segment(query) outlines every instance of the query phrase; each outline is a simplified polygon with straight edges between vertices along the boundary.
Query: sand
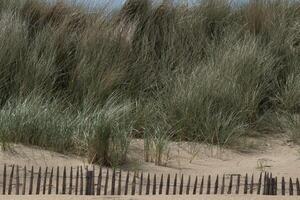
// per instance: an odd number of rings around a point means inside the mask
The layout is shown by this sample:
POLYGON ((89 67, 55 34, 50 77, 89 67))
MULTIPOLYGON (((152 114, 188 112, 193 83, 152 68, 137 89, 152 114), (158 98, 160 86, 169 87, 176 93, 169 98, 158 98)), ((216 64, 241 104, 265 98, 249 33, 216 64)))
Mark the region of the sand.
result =
MULTIPOLYGON (((141 170, 145 172, 156 173, 171 173, 169 174, 181 173, 187 175, 195 175, 238 174, 258 174, 263 171, 269 171, 277 176, 294 177, 292 178, 300 177, 300 159, 299 146, 291 143, 281 135, 277 139, 265 138, 260 141, 264 141, 258 145, 259 148, 251 152, 242 153, 234 150, 222 149, 205 145, 189 145, 185 143, 172 143, 169 151, 168 158, 166 162, 166 166, 156 166, 152 163, 147 163, 143 161, 143 144, 141 140, 136 140, 131 144, 129 156, 130 164, 122 166, 123 169, 136 170, 141 170), (191 159, 194 154, 191 152, 198 152, 195 158, 191 159)), ((46 166, 50 167, 61 166, 68 166, 89 165, 84 158, 69 155, 65 155, 45 150, 35 147, 28 147, 21 145, 13 145, 13 151, 0 152, 0 168, 5 163, 9 165, 16 164, 30 166, 46 166)), ((0 196, 0 199, 43 199, 47 200, 72 199, 169 199, 182 199, 182 197, 157 197, 143 197, 139 196, 133 197, 90 197, 54 196, 25 197, 7 196, 0 196)), ((184 197, 186 199, 245 199, 244 197, 238 196, 228 196, 218 197, 214 195, 210 196, 184 197)), ((248 195, 246 199, 283 199, 283 197, 265 197, 254 195, 253 197, 248 195)), ((289 199, 300 199, 292 197, 285 197, 289 199)))

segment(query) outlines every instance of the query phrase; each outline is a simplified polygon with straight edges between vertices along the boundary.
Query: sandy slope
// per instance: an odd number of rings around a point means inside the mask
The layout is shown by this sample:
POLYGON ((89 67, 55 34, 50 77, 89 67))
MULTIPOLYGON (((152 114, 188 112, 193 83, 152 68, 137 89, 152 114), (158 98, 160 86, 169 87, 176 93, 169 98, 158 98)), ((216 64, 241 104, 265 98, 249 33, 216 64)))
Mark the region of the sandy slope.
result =
MULTIPOLYGON (((192 155, 190 146, 185 144, 171 144, 169 158, 165 166, 156 166, 152 163, 147 163, 143 161, 143 146, 142 141, 138 140, 134 141, 130 150, 130 165, 123 166, 124 169, 136 170, 139 169, 146 172, 165 173, 183 173, 187 175, 229 174, 242 173, 259 173, 264 170, 269 171, 278 176, 285 176, 300 177, 300 172, 299 168, 300 164, 300 147, 289 143, 283 138, 271 140, 267 138, 263 144, 261 144, 261 150, 257 150, 251 153, 241 153, 230 150, 221 150, 214 147, 210 147, 203 145, 198 145, 193 149, 198 151, 197 157, 190 162, 192 155)), ((62 166, 69 166, 88 165, 83 158, 72 156, 68 156, 35 148, 26 147, 21 145, 15 145, 12 152, 0 152, 0 165, 5 164, 14 164, 32 166, 46 166, 50 167, 59 165, 62 166)))

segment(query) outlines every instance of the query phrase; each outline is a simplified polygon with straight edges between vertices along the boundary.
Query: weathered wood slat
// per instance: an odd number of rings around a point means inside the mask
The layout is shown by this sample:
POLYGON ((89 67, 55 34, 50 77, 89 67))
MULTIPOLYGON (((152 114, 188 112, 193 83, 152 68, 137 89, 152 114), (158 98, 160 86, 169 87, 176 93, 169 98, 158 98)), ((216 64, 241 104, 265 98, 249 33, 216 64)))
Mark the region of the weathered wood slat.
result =
POLYGON ((62 186, 62 194, 66 194, 66 168, 64 165, 63 171, 62 186))
POLYGON ((83 186, 84 188, 83 179, 83 169, 81 165, 80 167, 80 195, 83 195, 83 186))
POLYGON ((289 195, 292 196, 293 196, 293 185, 292 178, 290 178, 289 183, 289 195))
POLYGON ((183 193, 183 185, 184 177, 182 173, 180 184, 179 195, 182 195, 183 193))
POLYGON ((299 196, 300 194, 300 188, 299 179, 297 177, 296 182, 297 195, 299 196))
POLYGON ((135 171, 133 175, 132 184, 131 195, 135 195, 136 187, 136 173, 135 171))
POLYGON ((153 182, 153 186, 152 193, 154 195, 156 195, 156 174, 154 174, 153 182))
POLYGON ((240 184, 240 173, 237 177, 237 179, 236 192, 234 193, 239 194, 240 184))
POLYGON ((59 167, 57 167, 56 174, 56 194, 59 194, 59 181, 60 171, 59 167))
POLYGON ((175 174, 174 182, 173 187, 173 195, 176 195, 177 191, 177 174, 175 174))
POLYGON ((46 192, 47 180, 48 171, 48 167, 46 167, 44 175, 43 189, 43 193, 45 196, 46 192))
POLYGON ((262 173, 260 173, 260 175, 257 188, 257 194, 259 195, 261 192, 261 187, 262 177, 262 173))
POLYGON ((250 186, 250 194, 253 194, 254 180, 254 175, 252 174, 250 186))
POLYGON ((75 184, 75 195, 78 195, 78 190, 79 176, 79 167, 78 165, 76 171, 75 184))
POLYGON ((49 181, 48 192, 48 194, 52 194, 52 190, 53 178, 53 174, 54 168, 52 167, 51 169, 49 181))
POLYGON ((149 195, 150 191, 150 174, 148 173, 146 187, 146 195, 149 195))
POLYGON ((166 195, 169 195, 170 187, 170 174, 168 174, 167 180, 166 191, 166 195))
POLYGON ((92 183, 93 177, 93 171, 88 170, 88 168, 86 168, 86 185, 85 194, 88 195, 92 195, 92 189, 93 181, 92 183))
POLYGON ((97 192, 96 193, 98 196, 101 195, 102 180, 102 167, 100 167, 98 176, 97 185, 97 189, 96 187, 97 192))
POLYGON ((248 174, 246 174, 244 184, 244 194, 247 194, 248 192, 248 174))
POLYGON ((161 174, 161 176, 159 188, 159 195, 161 195, 163 190, 163 183, 164 185, 163 180, 164 182, 163 174, 161 174))
POLYGON ((115 183, 116 171, 117 170, 113 169, 112 177, 111 188, 111 195, 115 195, 115 183))
POLYGON ((204 180, 204 176, 202 176, 202 178, 200 186, 199 194, 202 195, 203 194, 204 180))
POLYGON ((27 194, 26 193, 26 182, 27 176, 26 178, 27 174, 27 170, 25 165, 24 167, 23 177, 23 181, 22 194, 23 195, 27 194))
POLYGON ((34 168, 32 165, 30 178, 29 189, 29 195, 32 195, 33 187, 34 172, 34 168))
POLYGON ((122 170, 120 169, 119 173, 119 177, 118 182, 119 180, 118 187, 118 195, 121 195, 122 179, 122 170))
POLYGON ((5 163, 4 165, 3 174, 3 183, 2 194, 5 195, 6 193, 6 181, 7 177, 5 176, 7 176, 7 172, 5 171, 7 171, 7 167, 5 163))
MULTIPOLYGON (((128 195, 129 179, 129 175, 130 175, 128 170, 126 177, 125 187, 125 191, 124 194, 127 195, 128 195)), ((150 188, 150 183, 149 186, 150 188)))
POLYGON ((217 194, 218 193, 219 181, 219 175, 217 175, 215 183, 214 194, 217 194))
POLYGON ((275 195, 277 195, 277 187, 278 189, 277 177, 275 177, 275 195))
POLYGON ((268 182, 267 184, 268 180, 268 175, 265 171, 264 180, 263 186, 264 185, 263 191, 263 195, 267 195, 268 189, 268 182))
POLYGON ((17 164, 16 173, 16 195, 19 195, 20 182, 19 171, 19 167, 17 164))
POLYGON ((140 180, 139 187, 139 195, 142 195, 143 189, 143 172, 141 172, 140 180))
POLYGON ((196 195, 197 191, 198 180, 198 176, 196 176, 194 184, 193 193, 193 195, 196 195))
POLYGON ((210 194, 211 184, 211 175, 208 176, 207 189, 207 194, 210 194))
POLYGON ((91 185, 92 183, 91 188, 91 195, 95 195, 95 167, 93 164, 92 171, 92 176, 91 185))
POLYGON ((109 175, 109 169, 107 168, 105 180, 104 191, 104 195, 107 195, 108 193, 108 189, 109 175))
POLYGON ((281 188, 283 197, 285 194, 285 179, 286 178, 282 177, 281 188))
POLYGON ((231 175, 230 174, 230 179, 229 183, 228 190, 227 194, 231 194, 232 192, 233 176, 231 175))
POLYGON ((189 195, 190 189, 191 176, 189 175, 187 186, 186 190, 186 194, 189 195))
POLYGON ((11 171, 10 175, 9 182, 8 194, 11 195, 12 193, 12 187, 13 181, 14 171, 15 165, 13 165, 11 171))
POLYGON ((69 195, 73 194, 72 193, 73 185, 73 167, 71 167, 70 170, 69 186, 69 195))
POLYGON ((225 190, 225 174, 223 174, 222 180, 221 193, 222 194, 224 194, 225 190))
POLYGON ((38 175, 37 179, 37 183, 36 192, 37 195, 40 194, 41 180, 41 167, 39 167, 38 175))

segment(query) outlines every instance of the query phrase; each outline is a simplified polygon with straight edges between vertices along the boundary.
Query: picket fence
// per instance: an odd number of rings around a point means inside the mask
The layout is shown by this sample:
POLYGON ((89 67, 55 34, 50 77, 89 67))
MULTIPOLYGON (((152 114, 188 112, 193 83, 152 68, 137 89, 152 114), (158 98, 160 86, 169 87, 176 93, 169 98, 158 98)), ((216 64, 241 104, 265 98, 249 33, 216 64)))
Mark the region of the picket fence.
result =
POLYGON ((300 195, 300 186, 298 178, 289 178, 281 177, 281 181, 275 176, 268 172, 261 172, 256 178, 254 174, 250 175, 233 174, 199 176, 186 176, 183 174, 155 174, 145 173, 138 171, 133 172, 92 166, 62 167, 30 167, 14 165, 5 165, 1 174, 0 187, 2 191, 2 195, 63 195, 191 195, 214 194, 241 194, 264 195, 300 195))

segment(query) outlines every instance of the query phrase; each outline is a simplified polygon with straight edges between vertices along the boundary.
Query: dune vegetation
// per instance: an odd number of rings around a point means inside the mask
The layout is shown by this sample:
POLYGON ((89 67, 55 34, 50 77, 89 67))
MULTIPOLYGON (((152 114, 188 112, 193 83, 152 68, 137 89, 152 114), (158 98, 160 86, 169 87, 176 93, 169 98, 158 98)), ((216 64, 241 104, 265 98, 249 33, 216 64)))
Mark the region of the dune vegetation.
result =
POLYGON ((90 162, 113 166, 126 162, 126 157, 130 143, 133 138, 144 139, 145 160, 150 162, 153 151, 155 164, 162 164, 162 156, 167 150, 170 141, 185 141, 200 142, 232 148, 241 138, 266 134, 284 133, 295 142, 300 141, 300 5, 298 1, 275 0, 251 0, 247 3, 238 5, 224 0, 203 0, 192 6, 173 4, 168 1, 160 4, 153 3, 149 0, 128 0, 122 8, 109 14, 100 8, 92 11, 84 7, 65 2, 49 3, 37 0, 0 0, 0 139, 3 149, 9 148, 9 144, 14 143, 33 145, 60 152, 86 156, 90 162))

